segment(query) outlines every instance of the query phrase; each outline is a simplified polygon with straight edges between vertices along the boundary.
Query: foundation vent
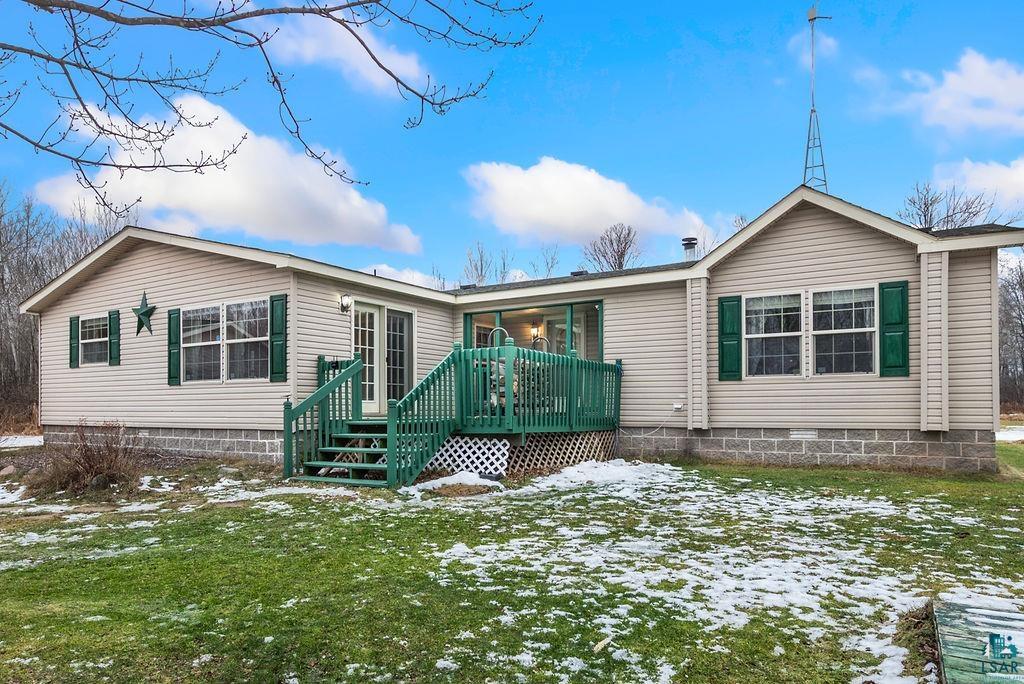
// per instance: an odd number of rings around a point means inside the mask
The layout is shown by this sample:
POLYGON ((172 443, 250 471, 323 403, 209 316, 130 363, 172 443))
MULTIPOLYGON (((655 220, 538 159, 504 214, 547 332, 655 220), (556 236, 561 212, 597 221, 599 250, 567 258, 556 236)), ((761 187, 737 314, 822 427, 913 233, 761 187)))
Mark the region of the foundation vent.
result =
POLYGON ((813 439, 817 439, 817 429, 790 429, 789 436, 790 439, 798 439, 802 440, 813 439))

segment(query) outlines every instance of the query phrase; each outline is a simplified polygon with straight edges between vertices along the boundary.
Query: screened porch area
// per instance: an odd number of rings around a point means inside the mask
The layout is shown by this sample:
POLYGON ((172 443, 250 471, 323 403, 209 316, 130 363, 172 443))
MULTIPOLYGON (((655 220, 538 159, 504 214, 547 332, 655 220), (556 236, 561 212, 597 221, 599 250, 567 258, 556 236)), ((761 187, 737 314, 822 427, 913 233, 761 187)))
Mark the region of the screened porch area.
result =
POLYGON ((507 338, 513 339, 516 347, 566 356, 574 349, 580 359, 603 361, 603 302, 592 301, 539 307, 517 308, 463 314, 463 347, 468 349, 504 346, 507 338))

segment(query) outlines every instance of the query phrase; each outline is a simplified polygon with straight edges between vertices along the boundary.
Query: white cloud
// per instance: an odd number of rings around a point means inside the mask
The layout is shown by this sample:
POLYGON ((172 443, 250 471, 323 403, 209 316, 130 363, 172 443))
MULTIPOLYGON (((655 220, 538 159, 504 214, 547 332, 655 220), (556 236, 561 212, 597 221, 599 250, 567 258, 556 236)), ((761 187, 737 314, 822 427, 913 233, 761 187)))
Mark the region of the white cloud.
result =
MULTIPOLYGON (((787 43, 787 49, 789 53, 796 57, 803 68, 809 69, 811 61, 810 44, 810 30, 806 28, 791 37, 787 43)), ((815 59, 829 59, 837 55, 839 50, 839 44, 837 40, 819 28, 815 28, 815 59)))
POLYGON ((990 59, 974 50, 966 49, 960 58, 955 70, 942 72, 940 79, 923 72, 910 70, 903 72, 902 79, 913 91, 900 96, 894 108, 919 113, 925 124, 943 128, 953 133, 960 133, 973 129, 1024 135, 1024 68, 1003 59, 990 59))
MULTIPOLYGON (((213 153, 246 136, 237 154, 229 159, 226 170, 209 170, 201 174, 158 171, 148 173, 130 171, 122 178, 113 170, 101 170, 95 177, 115 203, 130 203, 141 196, 142 223, 162 230, 190 234, 202 228, 217 230, 239 229, 252 236, 307 245, 342 244, 374 246, 412 254, 420 250, 420 239, 408 226, 390 223, 386 206, 361 194, 357 189, 325 174, 320 164, 275 138, 255 134, 224 109, 196 96, 187 96, 176 101, 191 114, 204 120, 217 119, 210 128, 181 128, 163 149, 168 159, 192 158, 201 150, 213 153)), ((78 201, 92 201, 92 194, 80 187, 72 173, 41 181, 34 190, 40 199, 65 215, 71 215, 78 201)))
POLYGON ((623 182, 608 178, 591 168, 549 157, 542 157, 537 164, 527 168, 500 162, 478 163, 465 170, 464 174, 475 193, 473 210, 476 217, 490 220, 503 233, 514 235, 526 242, 583 244, 593 239, 609 226, 619 222, 631 225, 643 233, 693 235, 707 229, 699 215, 687 209, 673 211, 660 202, 644 200, 623 182))
MULTIPOLYGON (((311 17, 302 17, 282 23, 268 45, 273 56, 285 63, 302 65, 321 63, 335 68, 351 80, 380 93, 399 94, 393 80, 376 65, 356 39, 341 27, 319 18, 311 17)), ((360 36, 383 63, 389 67, 395 74, 414 85, 421 85, 425 77, 425 71, 416 53, 400 51, 397 47, 381 41, 369 27, 364 26, 358 30, 360 36)))
POLYGON ((439 289, 440 285, 435 277, 417 270, 410 268, 397 268, 385 263, 380 263, 367 266, 361 269, 363 272, 368 273, 418 286, 439 289))
POLYGON ((995 196, 997 204, 1004 209, 1012 209, 1024 203, 1024 157, 1020 157, 1007 164, 995 162, 976 162, 967 158, 960 162, 938 165, 935 172, 936 180, 942 186, 955 185, 963 189, 995 196))

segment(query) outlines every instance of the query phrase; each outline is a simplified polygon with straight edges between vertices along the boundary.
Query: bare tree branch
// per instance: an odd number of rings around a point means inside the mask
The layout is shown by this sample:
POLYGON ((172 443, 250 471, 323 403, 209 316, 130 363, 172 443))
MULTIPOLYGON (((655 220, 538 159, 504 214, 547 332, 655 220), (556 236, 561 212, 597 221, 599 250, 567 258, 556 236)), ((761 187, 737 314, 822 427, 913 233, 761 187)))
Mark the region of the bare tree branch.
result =
MULTIPOLYGON (((42 14, 49 27, 45 41, 31 24, 25 27, 26 39, 0 41, 0 73, 23 64, 35 71, 36 79, 12 83, 0 96, 0 138, 28 144, 34 151, 62 158, 75 170, 79 183, 93 191, 102 204, 123 214, 131 205, 114 206, 94 174, 104 169, 118 172, 166 170, 197 173, 225 166, 244 140, 225 140, 222 149, 191 152, 191 156, 170 155, 168 144, 181 129, 209 127, 214 124, 185 110, 178 98, 183 95, 214 97, 239 89, 244 81, 213 84, 222 50, 253 52, 275 97, 282 125, 309 157, 320 163, 327 174, 346 182, 355 182, 326 151, 317 149, 305 136, 302 118, 288 95, 287 78, 275 65, 268 47, 282 21, 323 21, 338 29, 337 39, 355 41, 371 63, 393 83, 401 96, 417 104, 416 113, 407 119, 406 127, 419 126, 428 110, 442 116, 453 105, 481 94, 492 75, 455 89, 428 76, 420 83, 407 79, 377 51, 365 32, 376 26, 396 25, 420 40, 463 50, 486 50, 524 45, 541 22, 528 17, 532 4, 505 0, 359 0, 331 3, 306 0, 298 4, 276 0, 256 6, 246 0, 233 0, 201 13, 187 3, 162 5, 146 0, 20 0, 42 14), (200 37, 216 54, 194 66, 178 67, 172 54, 164 64, 156 64, 151 55, 127 56, 117 51, 125 40, 145 40, 143 31, 155 28, 200 37), (60 114, 55 117, 24 116, 24 110, 41 99, 23 97, 30 92, 56 103, 60 114), (166 118, 153 120, 136 116, 153 100, 167 110, 166 118), (485 24, 487 16, 509 25, 503 32, 485 24), (40 123, 36 129, 25 121, 40 123)), ((196 54, 191 42, 188 54, 196 54)))
POLYGON ((988 223, 1011 224, 1018 222, 1024 217, 1022 210, 1002 211, 998 209, 995 195, 989 195, 985 193, 972 193, 961 189, 954 185, 940 191, 927 182, 916 184, 912 193, 905 198, 903 209, 898 211, 898 216, 907 223, 922 230, 935 231, 988 223))
POLYGON ((597 271, 609 271, 620 270, 638 265, 641 258, 641 251, 639 245, 639 235, 633 227, 621 223, 617 223, 609 227, 597 238, 584 247, 583 254, 588 263, 597 271))

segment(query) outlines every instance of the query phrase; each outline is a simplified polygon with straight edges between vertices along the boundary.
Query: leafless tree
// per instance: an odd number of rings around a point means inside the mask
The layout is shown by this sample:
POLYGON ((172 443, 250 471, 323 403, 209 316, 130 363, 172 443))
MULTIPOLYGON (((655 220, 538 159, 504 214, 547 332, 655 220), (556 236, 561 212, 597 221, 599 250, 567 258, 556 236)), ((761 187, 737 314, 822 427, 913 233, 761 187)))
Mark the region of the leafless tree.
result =
POLYGON ((542 247, 537 260, 531 261, 530 266, 531 273, 534 278, 550 278, 557 269, 559 262, 559 246, 555 244, 548 246, 542 247))
POLYGON ((1000 367, 1000 396, 1005 412, 1024 412, 1024 264, 1018 260, 1011 259, 1006 255, 1000 265, 999 301, 1000 333, 999 349, 1000 367))
POLYGON ((903 208, 897 212, 900 219, 917 228, 925 230, 942 230, 988 223, 997 223, 1010 224, 1020 221, 1024 215, 1019 211, 1002 211, 997 208, 996 197, 982 192, 972 193, 953 186, 943 189, 936 189, 929 182, 916 184, 913 191, 905 198, 903 208))
POLYGON ((509 281, 513 270, 514 260, 514 255, 508 248, 503 247, 498 253, 494 260, 495 265, 494 270, 495 281, 498 283, 505 283, 509 281))
POLYGON ((733 217, 732 224, 735 230, 737 231, 741 230, 746 227, 749 223, 749 219, 743 214, 738 214, 733 217))
POLYGON ((0 186, 0 423, 27 420, 37 395, 38 379, 38 343, 36 322, 32 317, 19 315, 19 306, 22 301, 124 225, 106 211, 79 209, 71 220, 61 221, 50 212, 35 205, 31 198, 15 199, 6 187, 0 186))
POLYGON ((494 259, 482 242, 477 241, 471 248, 467 249, 463 273, 464 281, 471 284, 482 285, 486 284, 491 276, 494 266, 494 259))
POLYGON ((416 109, 405 125, 419 126, 427 110, 443 115, 452 105, 481 94, 492 75, 455 88, 426 76, 421 83, 407 79, 370 33, 373 29, 393 25, 412 38, 460 50, 487 50, 524 45, 541 21, 529 17, 530 3, 513 0, 424 0, 356 0, 337 3, 233 0, 215 3, 162 3, 127 0, 19 0, 35 12, 32 23, 16 27, 8 16, 0 46, 0 137, 65 160, 75 171, 80 183, 94 192, 102 203, 112 206, 104 187, 91 176, 99 170, 200 172, 224 166, 244 140, 225 140, 222 149, 192 151, 184 158, 167 153, 167 144, 180 130, 213 125, 182 105, 181 95, 218 96, 238 89, 244 82, 217 79, 221 51, 252 56, 251 71, 263 72, 285 130, 311 158, 321 163, 326 173, 349 183, 353 180, 327 152, 313 147, 303 131, 304 119, 288 95, 288 78, 275 64, 269 45, 284 24, 297 21, 320 22, 335 30, 337 41, 351 41, 416 109), (126 47, 148 40, 158 31, 180 44, 166 58, 147 52, 132 55, 126 47), (165 117, 153 119, 141 115, 151 104, 166 109, 165 117), (59 113, 47 119, 53 104, 59 113))
POLYGON ((609 227, 596 239, 584 246, 583 255, 587 262, 597 271, 609 271, 620 270, 638 265, 641 258, 641 251, 639 245, 639 234, 633 227, 621 223, 617 223, 609 227))
POLYGON ((435 289, 443 291, 449 289, 449 282, 447 278, 436 265, 431 265, 431 275, 432 285, 435 289))

